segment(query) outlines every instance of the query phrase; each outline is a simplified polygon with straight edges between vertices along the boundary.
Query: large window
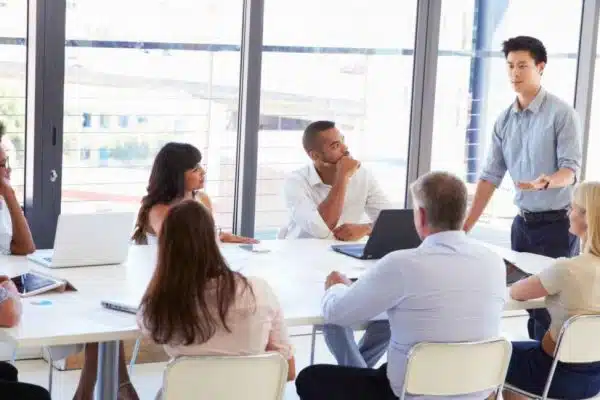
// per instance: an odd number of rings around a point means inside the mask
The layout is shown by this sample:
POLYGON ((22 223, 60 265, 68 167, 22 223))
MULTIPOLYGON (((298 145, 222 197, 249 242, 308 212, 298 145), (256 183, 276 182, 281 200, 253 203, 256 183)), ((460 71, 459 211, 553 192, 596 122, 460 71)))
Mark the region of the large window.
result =
MULTIPOLYGON (((473 190, 487 153, 489 140, 496 117, 514 101, 515 95, 509 83, 504 56, 501 51, 503 41, 513 36, 528 35, 536 37, 545 44, 548 54, 548 61, 542 81, 545 88, 571 104, 574 100, 576 69, 582 7, 582 1, 564 1, 549 3, 542 0, 516 0, 506 1, 484 0, 443 0, 442 4, 433 139, 431 168, 449 170, 466 179, 473 190)), ((514 185, 508 174, 501 187, 497 190, 483 217, 505 226, 517 210, 513 204, 514 185)))
POLYGON ((591 109, 588 147, 583 151, 587 151, 585 179, 590 180, 600 181, 600 96, 600 72, 600 60, 597 55, 600 55, 600 40, 598 40, 597 44, 593 91, 592 105, 591 109))
POLYGON ((282 181, 290 172, 310 162, 302 147, 301 137, 304 127, 312 121, 320 119, 334 120, 346 138, 352 154, 371 170, 392 201, 401 207, 404 203, 411 100, 416 11, 416 1, 352 0, 342 3, 313 0, 301 1, 278 0, 265 2, 260 128, 259 135, 258 172, 255 231, 259 237, 272 237, 288 220, 282 194, 282 181))
POLYGON ((208 174, 206 190, 213 200, 218 224, 225 228, 231 227, 233 206, 233 182, 235 167, 236 131, 229 129, 231 117, 238 110, 238 98, 242 12, 243 0, 126 0, 77 0, 68 3, 66 32, 62 207, 63 212, 104 209, 137 209, 146 186, 154 156, 163 144, 170 141, 189 142, 201 149, 208 174))
POLYGON ((0 1, 0 119, 5 125, 7 134, 3 142, 8 151, 9 163, 12 170, 11 183, 17 193, 17 197, 21 203, 24 197, 23 189, 24 185, 25 105, 26 40, 27 20, 27 0, 0 1))

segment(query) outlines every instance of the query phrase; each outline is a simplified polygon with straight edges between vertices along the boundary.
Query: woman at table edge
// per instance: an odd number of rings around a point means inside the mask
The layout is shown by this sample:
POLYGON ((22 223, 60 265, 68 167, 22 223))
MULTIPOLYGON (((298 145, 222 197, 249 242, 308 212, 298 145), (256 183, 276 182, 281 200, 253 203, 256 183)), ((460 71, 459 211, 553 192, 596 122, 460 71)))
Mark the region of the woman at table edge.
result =
MULTIPOLYGON (((550 319, 545 324, 546 333, 534 341, 513 342, 513 351, 505 382, 536 395, 541 395, 549 373, 553 358, 557 337, 565 321, 573 316, 585 314, 600 314, 600 182, 584 182, 577 187, 574 193, 570 214, 570 232, 580 238, 582 253, 576 257, 568 259, 559 259, 547 269, 538 274, 516 283, 511 287, 510 294, 513 299, 521 301, 545 297, 550 319)), ((549 394, 550 398, 590 398, 600 392, 600 362, 581 364, 559 363, 555 372, 549 394)), ((525 397, 506 390, 503 396, 505 400, 521 399, 525 397)))
MULTIPOLYGON (((171 206, 184 199, 194 199, 200 202, 212 212, 212 203, 207 194, 201 191, 204 187, 206 174, 201 165, 202 156, 199 150, 191 144, 170 142, 164 145, 156 156, 152 168, 147 189, 147 194, 143 197, 141 207, 139 211, 134 233, 132 237, 136 244, 147 244, 151 242, 156 242, 156 238, 166 214, 171 206)), ((224 232, 219 232, 219 239, 226 243, 257 243, 256 239, 239 236, 224 232)))
MULTIPOLYGON (((50 400, 50 394, 45 388, 32 384, 18 381, 18 371, 15 366, 7 362, 2 361, 0 364, 0 398, 11 398, 26 400, 50 400)), ((16 326, 20 320, 22 312, 22 305, 19 292, 10 278, 5 275, 0 275, 0 327, 4 327, 8 328, 16 326)))
POLYGON ((213 219, 209 210, 192 199, 182 201, 169 209, 162 225, 158 239, 158 262, 152 278, 142 299, 138 316, 138 322, 142 331, 156 343, 164 345, 166 353, 172 357, 200 355, 240 355, 259 354, 269 351, 279 352, 288 362, 288 380, 295 379, 295 363, 290 342, 279 301, 270 287, 263 279, 247 277, 230 269, 220 252, 216 238, 213 219))

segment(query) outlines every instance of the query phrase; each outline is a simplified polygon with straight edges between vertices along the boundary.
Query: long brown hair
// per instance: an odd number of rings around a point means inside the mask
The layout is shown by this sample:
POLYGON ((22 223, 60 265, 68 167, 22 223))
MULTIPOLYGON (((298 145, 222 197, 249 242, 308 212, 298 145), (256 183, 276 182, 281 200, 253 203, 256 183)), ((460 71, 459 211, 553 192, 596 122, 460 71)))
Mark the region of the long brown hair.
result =
POLYGON ((231 332, 226 322, 228 313, 236 298, 238 284, 244 285, 243 290, 252 290, 247 281, 242 275, 231 270, 222 256, 217 243, 213 219, 210 213, 203 205, 193 200, 185 200, 170 208, 163 223, 158 243, 158 260, 155 272, 141 302, 144 326, 150 331, 152 339, 159 344, 181 344, 204 343, 213 336, 219 325, 231 332))
POLYGON ((147 193, 142 199, 141 206, 138 215, 134 232, 132 238, 136 244, 146 244, 147 240, 146 235, 149 223, 148 218, 150 209, 155 205, 160 204, 170 204, 174 201, 183 198, 185 193, 185 172, 196 167, 201 161, 202 157, 200 151, 195 147, 186 143, 179 143, 171 142, 164 145, 157 154, 154 160, 147 188, 147 193))

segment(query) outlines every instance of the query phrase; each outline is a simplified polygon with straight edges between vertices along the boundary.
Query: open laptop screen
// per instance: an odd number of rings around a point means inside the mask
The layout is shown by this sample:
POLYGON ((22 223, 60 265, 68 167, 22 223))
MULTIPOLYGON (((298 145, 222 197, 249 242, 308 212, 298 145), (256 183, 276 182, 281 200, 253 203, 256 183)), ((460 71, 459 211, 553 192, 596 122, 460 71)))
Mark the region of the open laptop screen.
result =
POLYGON ((382 210, 373 228, 373 231, 365 247, 364 251, 368 258, 375 259, 381 258, 391 252, 399 250, 416 248, 421 244, 421 240, 416 230, 414 223, 413 211, 410 209, 389 209, 382 210))

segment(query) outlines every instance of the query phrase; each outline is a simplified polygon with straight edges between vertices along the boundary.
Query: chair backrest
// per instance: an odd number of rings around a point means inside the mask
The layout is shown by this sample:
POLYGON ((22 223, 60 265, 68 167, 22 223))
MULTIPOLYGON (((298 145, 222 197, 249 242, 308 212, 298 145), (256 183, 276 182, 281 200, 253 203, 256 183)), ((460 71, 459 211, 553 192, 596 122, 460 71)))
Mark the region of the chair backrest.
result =
POLYGON ((600 332, 600 315, 581 315, 572 317, 564 323, 557 340, 557 344, 555 352, 555 358, 562 362, 571 363, 587 363, 600 361, 600 342, 598 339, 600 332))
POLYGON ((244 356, 206 356, 180 357, 170 362, 164 370, 162 400, 213 399, 227 400, 231 399, 264 400, 282 400, 287 379, 288 369, 287 361, 278 353, 269 353, 260 355, 244 356))
POLYGON ((412 347, 408 355, 404 385, 404 393, 415 395, 448 396, 473 393, 502 387, 512 352, 512 346, 510 342, 502 337, 489 340, 477 342, 447 343, 419 343, 412 347))

